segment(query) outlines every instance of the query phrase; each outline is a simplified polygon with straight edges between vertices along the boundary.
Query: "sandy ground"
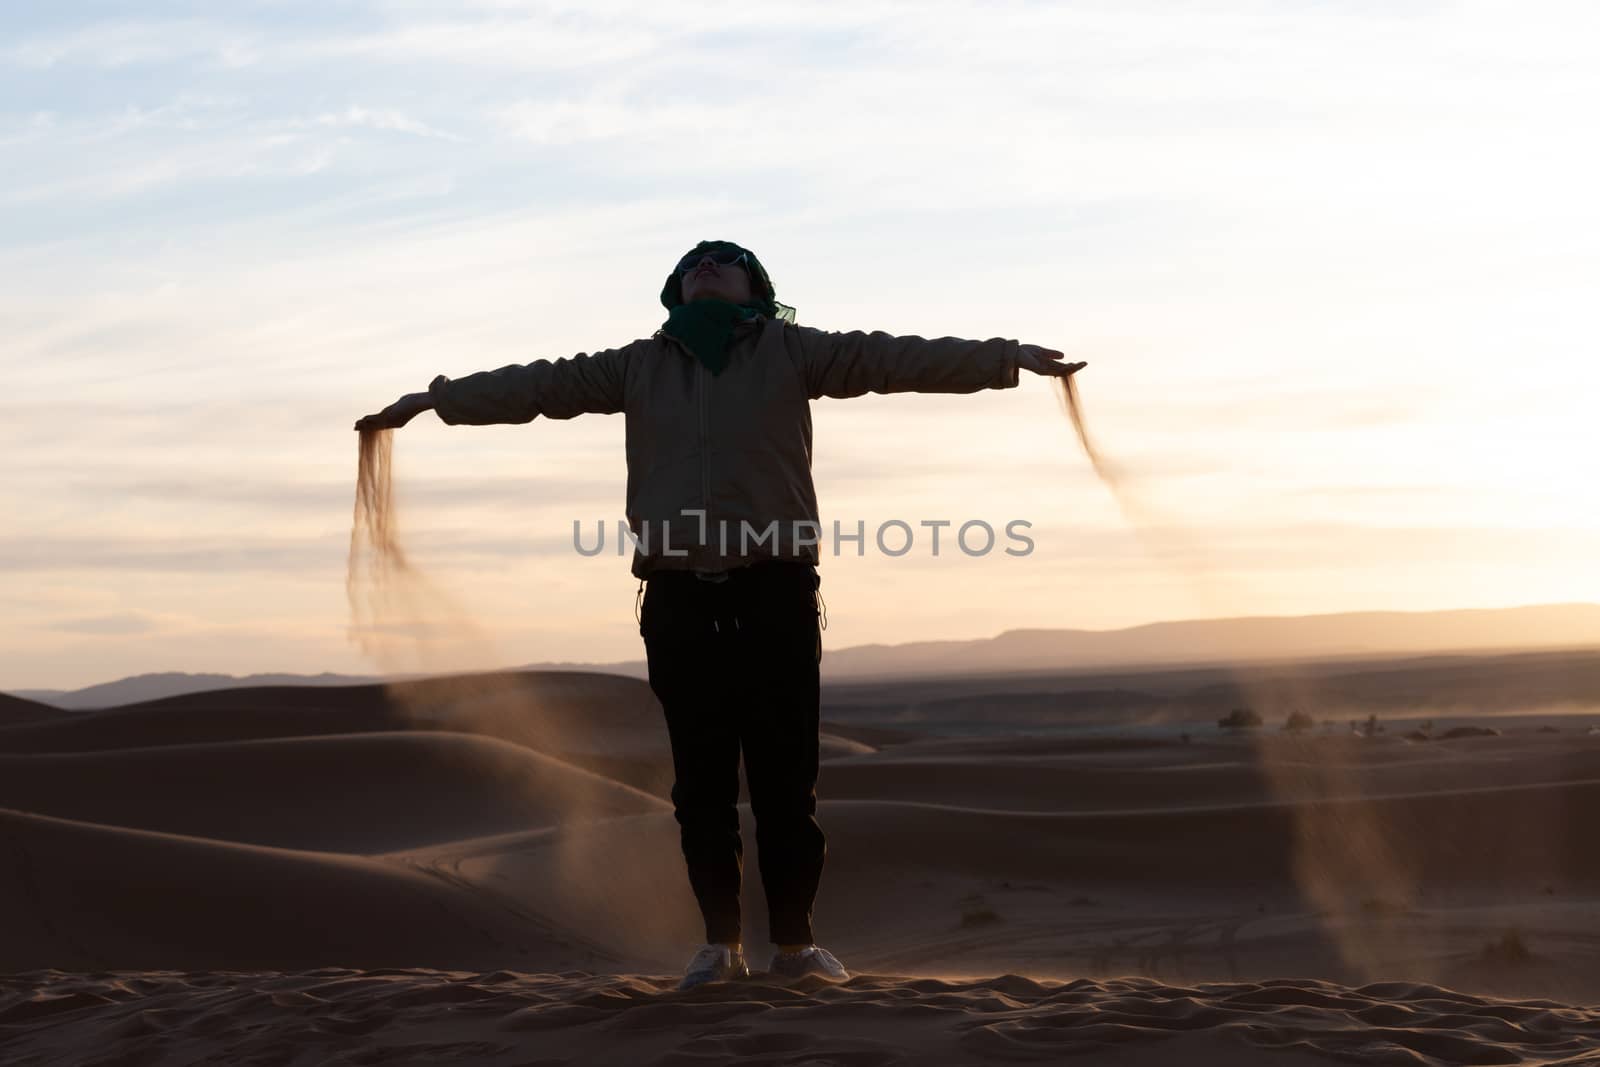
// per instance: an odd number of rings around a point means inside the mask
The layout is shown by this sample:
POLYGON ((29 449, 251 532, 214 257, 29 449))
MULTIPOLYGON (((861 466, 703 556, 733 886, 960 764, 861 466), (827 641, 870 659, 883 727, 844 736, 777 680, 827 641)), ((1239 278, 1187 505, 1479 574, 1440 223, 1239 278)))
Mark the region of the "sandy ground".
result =
POLYGON ((763 974, 770 951, 747 805, 745 927, 754 979, 679 993, 672 986, 703 934, 678 849, 665 730, 647 686, 629 678, 554 672, 431 686, 232 690, 85 714, 0 703, 0 1063, 872 1064, 1048 1061, 1073 1052, 1094 1063, 1600 1063, 1600 741, 1587 717, 1478 719, 1498 736, 1411 740, 1400 722, 1370 739, 1336 727, 1228 733, 1208 723, 1022 736, 952 736, 947 708, 935 728, 828 719, 819 792, 830 852, 815 915, 818 938, 852 969, 850 982, 782 985, 763 974))

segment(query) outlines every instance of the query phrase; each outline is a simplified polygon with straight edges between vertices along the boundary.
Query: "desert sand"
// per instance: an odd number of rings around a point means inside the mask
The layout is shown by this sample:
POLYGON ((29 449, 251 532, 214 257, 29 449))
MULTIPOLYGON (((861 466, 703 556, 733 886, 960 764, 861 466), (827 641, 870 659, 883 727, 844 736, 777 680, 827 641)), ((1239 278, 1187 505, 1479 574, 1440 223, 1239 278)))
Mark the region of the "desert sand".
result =
POLYGON ((1437 717, 1426 736, 1397 716, 1370 738, 1330 720, 1294 736, 1278 727, 1229 732, 1209 720, 1140 722, 1078 709, 1030 736, 993 727, 1017 701, 974 682, 910 699, 914 685, 826 696, 819 816, 830 842, 815 928, 854 977, 783 985, 762 974, 770 950, 747 805, 745 939, 755 977, 678 993, 675 979, 703 934, 679 855, 665 730, 649 687, 634 679, 576 672, 530 672, 382 686, 233 689, 86 713, 0 700, 0 915, 0 1063, 848 1064, 1049 1062, 1067 1055, 1091 1064, 1600 1063, 1600 741, 1593 714, 1475 717, 1496 734, 1443 739, 1455 722, 1437 717))

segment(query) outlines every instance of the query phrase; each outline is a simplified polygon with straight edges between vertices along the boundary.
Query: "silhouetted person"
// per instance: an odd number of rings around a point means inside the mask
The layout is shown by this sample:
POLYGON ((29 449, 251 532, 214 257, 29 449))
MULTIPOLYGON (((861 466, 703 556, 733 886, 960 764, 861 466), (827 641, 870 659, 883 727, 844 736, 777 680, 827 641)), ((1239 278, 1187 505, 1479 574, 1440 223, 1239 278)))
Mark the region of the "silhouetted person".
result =
POLYGON ((740 893, 744 857, 737 806, 742 752, 774 945, 771 974, 849 977, 837 958, 813 942, 812 912, 826 853, 825 836, 816 819, 820 703, 819 526, 812 475, 811 399, 909 391, 960 393, 1016 386, 1019 368, 1063 378, 1086 364, 1062 362, 1063 353, 998 337, 984 341, 820 330, 795 324, 793 307, 777 302, 771 278, 753 253, 731 242, 703 241, 676 263, 659 296, 670 317, 655 334, 614 349, 445 378, 356 423, 357 430, 399 427, 430 407, 448 424, 523 423, 589 413, 626 414, 627 516, 636 543, 631 570, 641 582, 640 632, 646 648, 650 685, 663 709, 676 773, 672 796, 690 883, 705 921, 706 941, 689 962, 680 988, 749 974, 741 943, 740 893))

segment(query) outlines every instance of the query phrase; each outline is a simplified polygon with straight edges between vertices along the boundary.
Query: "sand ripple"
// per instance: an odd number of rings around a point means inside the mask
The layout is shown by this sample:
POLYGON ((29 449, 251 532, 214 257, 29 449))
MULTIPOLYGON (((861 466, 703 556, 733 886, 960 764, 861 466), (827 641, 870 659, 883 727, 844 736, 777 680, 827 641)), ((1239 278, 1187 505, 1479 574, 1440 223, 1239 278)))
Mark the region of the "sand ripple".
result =
POLYGON ((0 977, 0 1059, 8 1065, 210 1063, 267 1065, 472 1063, 485 1065, 646 1064, 849 1065, 1045 1062, 1069 1055, 1122 1064, 1288 1064, 1338 1060, 1372 1064, 1600 1064, 1600 1010, 1542 1001, 1495 1000, 1422 984, 1384 983, 1353 988, 1313 979, 1173 986, 1142 978, 1051 982, 1009 975, 974 980, 861 975, 837 986, 813 978, 788 987, 765 978, 677 993, 671 976, 491 973, 398 969, 361 971, 327 968, 300 972, 36 972, 0 977))

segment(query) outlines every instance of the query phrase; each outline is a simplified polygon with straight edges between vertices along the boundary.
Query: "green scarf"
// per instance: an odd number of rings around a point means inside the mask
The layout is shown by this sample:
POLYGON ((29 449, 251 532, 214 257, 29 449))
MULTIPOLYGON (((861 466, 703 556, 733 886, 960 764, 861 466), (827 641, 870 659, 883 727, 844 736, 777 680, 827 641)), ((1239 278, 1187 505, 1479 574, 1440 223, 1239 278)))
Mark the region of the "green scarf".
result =
POLYGON ((661 302, 669 311, 669 319, 661 326, 664 332, 680 340, 714 376, 727 367, 729 359, 729 343, 736 324, 762 315, 794 322, 795 308, 775 301, 775 289, 767 272, 755 255, 737 244, 723 241, 702 241, 690 252, 694 254, 726 249, 747 253, 752 292, 756 294, 750 302, 737 304, 719 299, 704 299, 685 304, 682 299, 681 276, 675 271, 668 277, 660 295, 661 302))
POLYGON ((714 376, 727 367, 729 359, 729 341, 736 323, 748 320, 762 313, 760 306, 751 303, 737 304, 724 300, 711 298, 698 300, 672 308, 663 329, 683 342, 714 376))

